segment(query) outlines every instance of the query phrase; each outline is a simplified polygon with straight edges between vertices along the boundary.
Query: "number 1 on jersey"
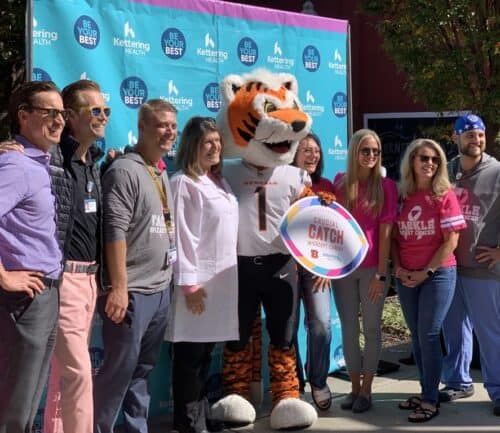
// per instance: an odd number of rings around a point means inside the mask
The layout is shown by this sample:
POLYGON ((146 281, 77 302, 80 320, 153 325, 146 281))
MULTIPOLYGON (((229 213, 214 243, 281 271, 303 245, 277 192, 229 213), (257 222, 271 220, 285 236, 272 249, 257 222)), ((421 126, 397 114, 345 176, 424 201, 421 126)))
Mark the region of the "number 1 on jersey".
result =
POLYGON ((266 190, 265 186, 260 186, 256 188, 255 192, 257 195, 258 219, 259 229, 261 231, 266 231, 266 190))

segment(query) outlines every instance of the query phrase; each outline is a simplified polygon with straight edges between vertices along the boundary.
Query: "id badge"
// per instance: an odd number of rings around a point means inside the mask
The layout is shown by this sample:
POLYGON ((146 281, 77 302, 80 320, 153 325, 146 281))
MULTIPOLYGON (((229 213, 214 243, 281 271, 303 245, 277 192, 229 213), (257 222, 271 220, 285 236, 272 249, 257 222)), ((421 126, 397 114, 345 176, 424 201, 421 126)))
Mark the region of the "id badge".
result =
POLYGON ((84 202, 84 207, 85 213, 96 213, 97 211, 97 201, 94 199, 85 199, 84 202))
POLYGON ((170 266, 171 265, 176 262, 177 258, 177 252, 176 248, 170 248, 167 253, 166 256, 166 267, 170 266))

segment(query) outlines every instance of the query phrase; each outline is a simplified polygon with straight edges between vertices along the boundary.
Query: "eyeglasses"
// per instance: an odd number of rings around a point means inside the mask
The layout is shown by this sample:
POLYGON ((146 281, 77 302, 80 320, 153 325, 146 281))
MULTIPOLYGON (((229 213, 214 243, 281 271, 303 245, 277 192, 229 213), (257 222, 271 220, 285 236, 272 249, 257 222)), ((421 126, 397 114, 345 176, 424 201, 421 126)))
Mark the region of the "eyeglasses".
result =
POLYGON ((440 165, 441 161, 440 157, 433 156, 433 157, 426 155, 418 155, 419 160, 423 163, 427 163, 431 161, 435 165, 440 165))
POLYGON ((84 106, 86 107, 81 107, 79 111, 88 111, 94 117, 99 117, 103 112, 106 117, 110 117, 111 113, 111 108, 106 106, 84 106))
POLYGON ((37 111, 41 112, 44 117, 47 117, 53 120, 54 120, 60 115, 66 121, 68 117, 68 112, 65 110, 61 110, 54 108, 50 108, 35 106, 23 106, 19 108, 21 109, 19 110, 33 111, 37 111))
POLYGON ((377 157, 381 154, 381 150, 380 149, 368 148, 361 148, 359 151, 360 154, 366 157, 370 156, 372 154, 376 157, 377 157))

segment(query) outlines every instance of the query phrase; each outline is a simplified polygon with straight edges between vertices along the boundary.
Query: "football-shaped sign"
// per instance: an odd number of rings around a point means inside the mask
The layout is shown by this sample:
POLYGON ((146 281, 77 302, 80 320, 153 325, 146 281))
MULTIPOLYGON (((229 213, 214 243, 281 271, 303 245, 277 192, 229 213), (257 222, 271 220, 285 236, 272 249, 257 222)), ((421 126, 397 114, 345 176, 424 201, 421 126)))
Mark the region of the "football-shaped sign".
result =
POLYGON ((339 204, 334 202, 328 206, 322 205, 317 196, 300 199, 294 203, 283 217, 280 224, 280 234, 289 251, 300 264, 315 275, 332 279, 340 279, 350 274, 363 262, 368 250, 368 242, 361 228, 351 214, 339 204))

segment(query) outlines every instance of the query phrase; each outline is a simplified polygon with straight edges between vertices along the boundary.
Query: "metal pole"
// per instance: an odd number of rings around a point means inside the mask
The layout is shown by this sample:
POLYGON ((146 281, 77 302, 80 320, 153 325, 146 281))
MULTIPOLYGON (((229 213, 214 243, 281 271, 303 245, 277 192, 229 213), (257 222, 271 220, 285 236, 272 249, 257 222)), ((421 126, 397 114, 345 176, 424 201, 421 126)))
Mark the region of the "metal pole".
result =
POLYGON ((26 65, 25 69, 26 73, 26 81, 31 81, 33 75, 32 71, 33 65, 32 52, 33 54, 32 45, 33 23, 33 4, 32 0, 26 0, 25 26, 26 31, 25 38, 25 49, 26 65))

